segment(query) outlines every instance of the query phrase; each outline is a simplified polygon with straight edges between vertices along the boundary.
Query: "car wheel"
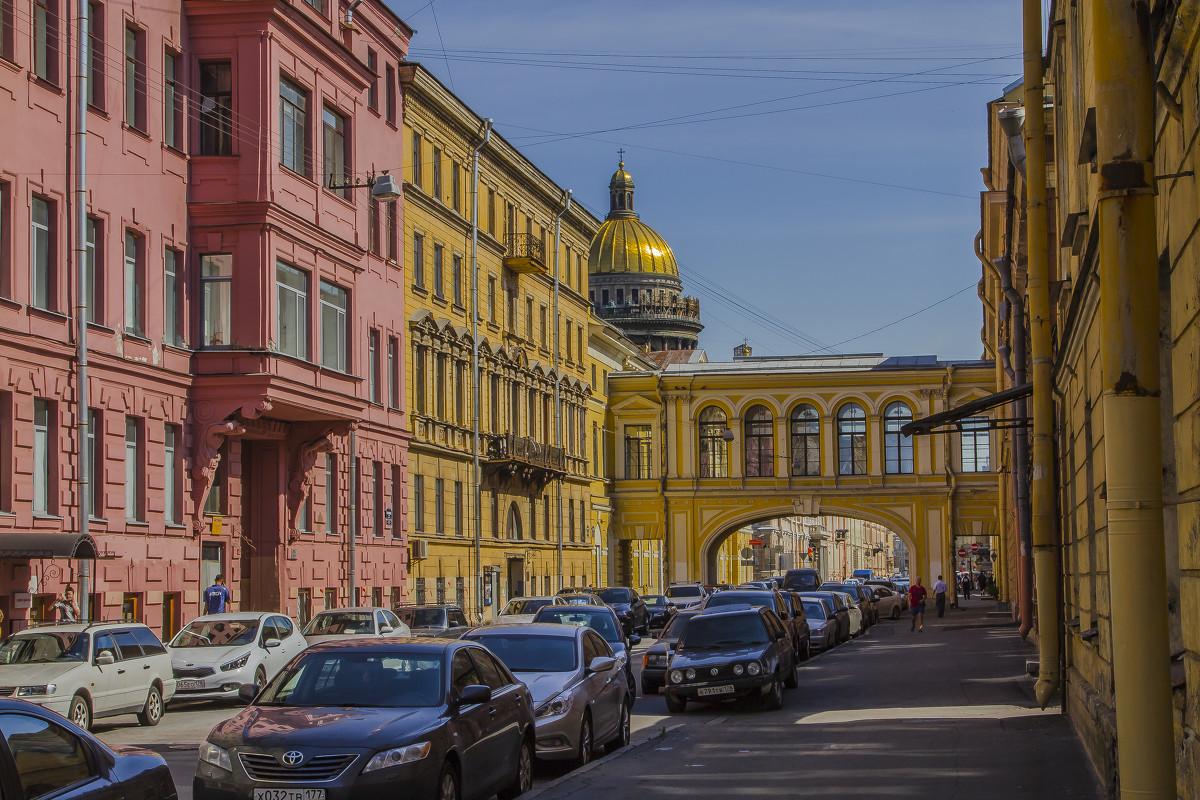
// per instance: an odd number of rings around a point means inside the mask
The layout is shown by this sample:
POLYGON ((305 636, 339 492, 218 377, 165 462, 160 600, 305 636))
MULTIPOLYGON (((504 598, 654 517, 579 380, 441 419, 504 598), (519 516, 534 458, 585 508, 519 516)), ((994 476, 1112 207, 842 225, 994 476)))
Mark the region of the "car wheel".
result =
POLYGON ((591 761, 593 748, 592 727, 591 716, 585 713, 580 732, 578 749, 575 761, 577 767, 581 767, 587 764, 591 761))
POLYGON ((266 670, 264 665, 259 665, 255 672, 254 682, 256 686, 258 686, 260 690, 264 687, 267 681, 266 670))
POLYGON ((798 688, 799 685, 797 673, 797 665, 793 664, 786 674, 783 684, 785 689, 793 689, 798 688))
POLYGON ((892 620, 896 620, 900 617, 900 612, 899 607, 894 605, 891 612, 890 617, 892 620))
POLYGON ((90 706, 87 699, 81 694, 76 694, 72 700, 69 708, 68 719, 84 730, 90 730, 92 719, 90 706))
POLYGON ((657 683, 643 679, 641 683, 642 696, 653 696, 657 694, 660 686, 657 683))
POLYGON ((763 703, 766 709, 771 710, 778 710, 782 708, 783 702, 783 681, 777 674, 770 687, 770 691, 763 697, 763 703))
POLYGON ((686 709, 687 699, 683 697, 667 694, 666 697, 666 707, 670 713, 683 713, 686 709))
POLYGON ((437 800, 459 800, 459 791, 457 774, 452 765, 447 762, 443 767, 438 781, 437 800))
POLYGON ((505 789, 498 793, 499 800, 512 800, 528 791, 532 786, 532 765, 533 759, 532 746, 528 738, 523 738, 520 751, 518 756, 517 771, 512 784, 505 789))
POLYGON ((630 740, 631 719, 630 704, 623 702, 618 730, 613 739, 606 743, 606 751, 611 753, 628 745, 630 740))
POLYGON ((144 726, 155 726, 161 721, 163 714, 163 704, 161 690, 157 685, 152 685, 149 690, 146 702, 142 711, 138 713, 138 719, 140 724, 144 726))

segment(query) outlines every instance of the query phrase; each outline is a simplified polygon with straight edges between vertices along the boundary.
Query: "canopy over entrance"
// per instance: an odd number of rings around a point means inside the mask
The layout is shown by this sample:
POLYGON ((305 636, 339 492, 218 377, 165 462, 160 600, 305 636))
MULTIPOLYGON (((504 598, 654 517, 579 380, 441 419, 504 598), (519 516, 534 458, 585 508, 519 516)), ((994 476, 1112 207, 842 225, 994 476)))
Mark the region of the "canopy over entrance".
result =
POLYGON ((0 534, 0 558, 17 559, 48 558, 93 559, 104 558, 108 555, 99 553, 95 541, 90 535, 58 532, 21 532, 0 534))

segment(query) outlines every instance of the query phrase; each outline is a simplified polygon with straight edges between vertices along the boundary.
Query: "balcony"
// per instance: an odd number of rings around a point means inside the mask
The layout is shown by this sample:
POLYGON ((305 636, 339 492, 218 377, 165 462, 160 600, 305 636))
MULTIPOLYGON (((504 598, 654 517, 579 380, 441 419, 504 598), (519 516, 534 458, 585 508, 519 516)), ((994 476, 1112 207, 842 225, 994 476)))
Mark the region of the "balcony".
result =
POLYGON ((625 323, 649 323, 660 324, 665 323, 693 330, 697 333, 703 328, 700 318, 699 299, 687 297, 674 297, 670 299, 641 303, 632 303, 600 305, 595 306, 596 313, 601 319, 618 324, 625 323))
POLYGON ((551 481, 566 476, 566 458, 564 448, 547 445, 529 438, 507 434, 490 437, 485 456, 484 471, 492 479, 518 481, 524 488, 539 492, 551 481))
POLYGON ((539 273, 544 274, 548 271, 546 261, 544 244, 540 238, 536 238, 529 234, 512 234, 507 238, 505 254, 503 260, 504 266, 518 273, 539 273))

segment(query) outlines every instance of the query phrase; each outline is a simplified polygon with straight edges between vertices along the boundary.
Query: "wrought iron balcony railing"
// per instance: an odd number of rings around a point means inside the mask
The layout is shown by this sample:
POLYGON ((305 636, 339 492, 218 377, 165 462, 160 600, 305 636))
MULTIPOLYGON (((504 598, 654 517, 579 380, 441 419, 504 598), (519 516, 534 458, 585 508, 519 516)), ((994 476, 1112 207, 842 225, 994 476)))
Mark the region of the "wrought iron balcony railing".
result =
POLYGON ((503 261, 505 266, 519 273, 547 273, 547 267, 544 244, 542 240, 529 234, 510 234, 506 242, 506 250, 503 261))

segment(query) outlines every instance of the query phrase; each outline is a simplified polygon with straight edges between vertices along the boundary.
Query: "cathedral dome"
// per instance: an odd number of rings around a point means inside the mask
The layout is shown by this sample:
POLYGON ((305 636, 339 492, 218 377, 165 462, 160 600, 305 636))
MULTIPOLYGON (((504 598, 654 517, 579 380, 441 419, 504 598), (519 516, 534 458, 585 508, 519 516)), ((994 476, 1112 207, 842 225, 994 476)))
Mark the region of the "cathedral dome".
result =
POLYGON ((678 279, 678 265, 670 247, 662 237, 648 225, 640 221, 634 209, 634 182, 621 161, 610 182, 610 211, 591 243, 588 261, 590 275, 636 273, 662 275, 678 279))

